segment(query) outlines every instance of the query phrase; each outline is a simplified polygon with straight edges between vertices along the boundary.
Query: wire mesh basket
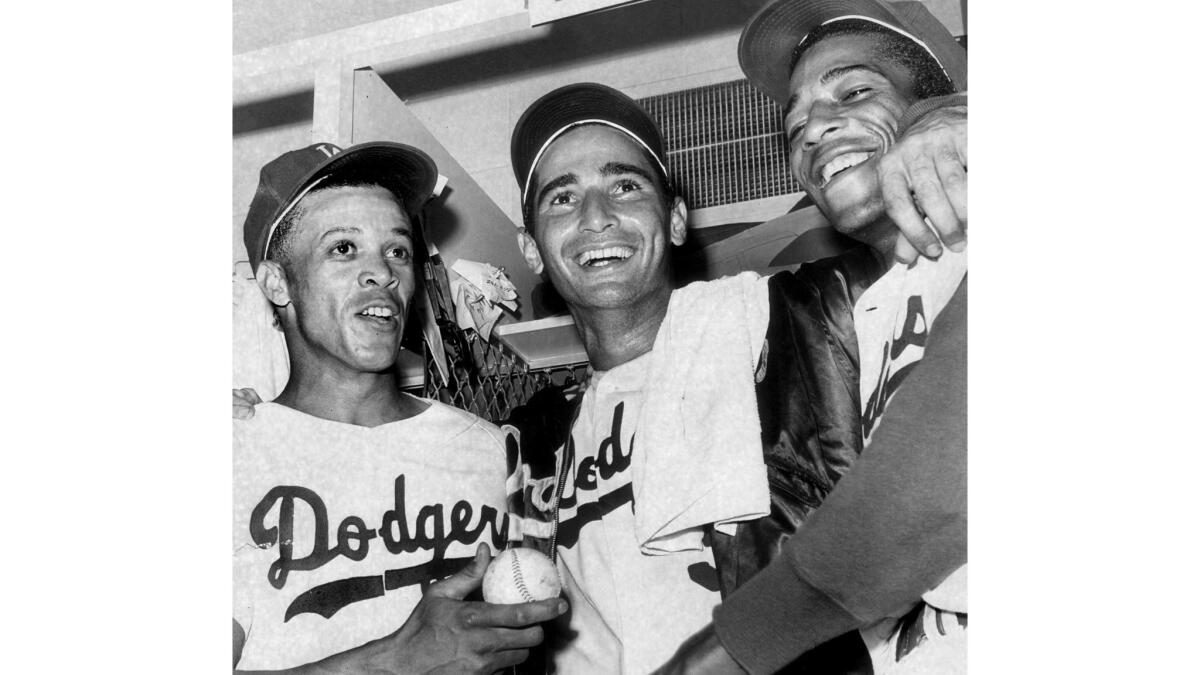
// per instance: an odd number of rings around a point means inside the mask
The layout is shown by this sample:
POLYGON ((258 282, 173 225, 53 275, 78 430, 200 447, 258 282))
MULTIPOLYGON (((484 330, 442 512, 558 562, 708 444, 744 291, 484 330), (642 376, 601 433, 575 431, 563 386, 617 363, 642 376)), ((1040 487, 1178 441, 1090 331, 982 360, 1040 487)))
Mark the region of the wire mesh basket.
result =
POLYGON ((537 392, 549 386, 569 386, 582 382, 586 376, 587 362, 536 370, 532 370, 498 340, 485 340, 474 330, 461 328, 448 322, 439 321, 439 329, 445 349, 448 377, 444 378, 433 358, 426 358, 424 396, 470 412, 496 424, 507 418, 514 408, 525 403, 537 392))
POLYGON ((474 328, 462 328, 456 321, 450 281, 440 254, 432 250, 422 265, 424 293, 419 310, 426 335, 421 343, 425 351, 423 396, 469 412, 497 424, 509 417, 513 409, 526 403, 536 393, 550 386, 568 386, 582 382, 587 374, 587 361, 531 371, 523 360, 500 342, 495 333, 486 341, 474 328), (445 376, 431 353, 432 348, 444 351, 447 372, 445 376), (430 339, 435 332, 439 339, 430 339))

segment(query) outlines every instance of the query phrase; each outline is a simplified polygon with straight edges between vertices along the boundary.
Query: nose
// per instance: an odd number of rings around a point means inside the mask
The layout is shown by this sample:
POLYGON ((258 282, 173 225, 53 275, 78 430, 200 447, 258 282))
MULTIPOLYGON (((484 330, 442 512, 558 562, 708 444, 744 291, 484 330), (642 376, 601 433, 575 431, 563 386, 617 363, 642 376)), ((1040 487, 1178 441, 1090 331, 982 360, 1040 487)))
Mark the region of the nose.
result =
POLYGON ((810 150, 818 144, 826 137, 837 133, 844 128, 844 120, 831 105, 824 102, 816 102, 812 106, 803 132, 800 139, 801 148, 804 152, 810 150))
POLYGON ((389 288, 395 287, 399 280, 383 255, 368 255, 360 257, 364 265, 358 277, 359 284, 364 288, 374 286, 389 288))
POLYGON ((616 225, 616 219, 612 212, 606 195, 597 190, 589 190, 584 196, 581 217, 581 228, 588 231, 600 232, 609 227, 616 225))

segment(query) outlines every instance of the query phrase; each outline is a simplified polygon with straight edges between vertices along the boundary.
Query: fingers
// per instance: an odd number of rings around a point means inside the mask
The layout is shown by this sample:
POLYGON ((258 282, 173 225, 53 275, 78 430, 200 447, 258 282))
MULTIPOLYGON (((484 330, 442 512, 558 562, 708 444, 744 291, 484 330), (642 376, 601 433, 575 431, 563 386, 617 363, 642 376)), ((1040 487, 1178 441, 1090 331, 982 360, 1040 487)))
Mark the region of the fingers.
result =
POLYGON ((243 420, 252 418, 254 415, 254 405, 261 402, 261 398, 254 402, 245 392, 249 391, 253 396, 254 400, 258 398, 256 393, 251 389, 234 389, 232 400, 233 407, 232 412, 234 419, 239 419, 243 420))
POLYGON ((479 586, 491 556, 487 545, 480 545, 472 562, 460 572, 430 587, 402 627, 381 643, 387 654, 394 654, 415 672, 475 672, 488 673, 521 663, 528 658, 529 649, 541 643, 546 638, 541 624, 565 613, 568 603, 560 599, 510 605, 462 601, 461 596, 479 586))
POLYGON ((474 559, 462 570, 440 582, 433 585, 426 591, 426 595, 460 600, 481 586, 483 577, 491 558, 489 547, 484 543, 480 543, 477 548, 474 559))
POLYGON ((967 213, 966 200, 967 183, 965 167, 959 162, 957 154, 950 148, 944 148, 931 155, 904 156, 891 153, 882 157, 879 166, 881 190, 886 210, 907 243, 897 243, 897 258, 906 263, 911 261, 899 253, 909 254, 914 251, 931 258, 939 257, 943 245, 957 252, 965 249, 967 213))
POLYGON ((496 650, 528 649, 538 645, 544 640, 544 632, 541 626, 532 626, 524 629, 501 628, 493 629, 491 642, 496 650))
POLYGON ((234 398, 245 402, 250 405, 256 405, 262 403, 262 399, 257 393, 255 389, 247 387, 248 388, 236 388, 232 390, 234 398))
POLYGON ((491 672, 497 669, 517 665, 525 661, 528 657, 530 649, 540 644, 545 639, 542 627, 535 626, 523 629, 495 628, 487 632, 478 648, 479 657, 485 662, 484 671, 491 672))
POLYGON ((968 219, 967 206, 967 178, 965 161, 960 161, 956 153, 950 152, 943 152, 935 156, 935 168, 946 197, 961 226, 962 237, 943 237, 943 241, 951 250, 959 251, 965 247, 965 232, 968 219), (955 247, 957 242, 961 242, 961 246, 955 247))
POLYGON ((945 246, 960 249, 965 238, 959 218, 944 189, 942 179, 932 159, 928 157, 920 157, 912 160, 909 171, 914 199, 916 204, 945 246))
POLYGON ((906 265, 911 263, 917 259, 921 255, 904 236, 897 238, 894 251, 894 256, 897 261, 906 265))
POLYGON ((544 629, 539 624, 559 616, 565 611, 566 603, 561 600, 550 600, 520 605, 496 605, 480 602, 464 602, 440 598, 432 600, 449 611, 438 623, 451 628, 448 634, 454 635, 458 645, 451 652, 457 654, 470 653, 472 660, 481 662, 481 672, 492 672, 496 669, 521 663, 527 658, 529 649, 539 645, 545 638, 544 629))
POLYGON ((908 178, 901 170, 897 170, 893 163, 880 161, 880 185, 886 211, 899 230, 901 237, 906 238, 916 250, 929 257, 936 258, 941 254, 941 246, 936 235, 926 224, 924 219, 917 209, 910 191, 908 178))
POLYGON ((931 258, 939 257, 944 246, 958 252, 966 248, 967 200, 966 108, 946 107, 928 112, 916 123, 879 159, 878 172, 885 209, 907 243, 897 241, 896 258, 903 262, 912 262, 907 258, 916 252, 931 258))
POLYGON ((568 606, 566 601, 560 598, 554 598, 535 602, 514 604, 470 603, 466 623, 473 626, 487 626, 516 628, 540 623, 554 619, 566 612, 568 606))
POLYGON ((529 651, 526 649, 519 649, 515 650, 507 650, 496 653, 489 661, 490 670, 498 670, 518 665, 524 662, 529 657, 529 651))

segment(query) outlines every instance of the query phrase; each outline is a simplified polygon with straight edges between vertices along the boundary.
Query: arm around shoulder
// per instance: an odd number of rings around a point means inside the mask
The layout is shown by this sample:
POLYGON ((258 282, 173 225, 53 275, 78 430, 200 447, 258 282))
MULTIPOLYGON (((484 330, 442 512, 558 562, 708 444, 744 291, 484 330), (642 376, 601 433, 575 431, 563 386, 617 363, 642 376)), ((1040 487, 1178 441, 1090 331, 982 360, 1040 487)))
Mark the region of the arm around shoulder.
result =
POLYGON ((714 613, 715 632, 726 650, 750 672, 772 672, 804 652, 844 632, 864 626, 912 603, 967 561, 967 519, 966 371, 967 359, 967 282, 965 278, 952 300, 937 318, 924 359, 895 396, 868 450, 796 535, 788 541, 777 559, 728 598, 714 613), (788 634, 787 642, 776 638, 788 634))

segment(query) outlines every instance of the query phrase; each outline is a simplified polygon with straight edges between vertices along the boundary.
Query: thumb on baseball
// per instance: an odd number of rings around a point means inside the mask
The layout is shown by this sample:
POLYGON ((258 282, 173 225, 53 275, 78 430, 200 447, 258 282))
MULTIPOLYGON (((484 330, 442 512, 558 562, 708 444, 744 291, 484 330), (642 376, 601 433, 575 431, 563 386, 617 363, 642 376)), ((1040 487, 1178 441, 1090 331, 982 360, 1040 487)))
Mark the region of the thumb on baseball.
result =
POLYGON ((484 543, 480 543, 477 548, 474 559, 463 569, 442 581, 431 586, 427 592, 428 595, 460 600, 481 586, 483 578, 491 559, 490 548, 484 543))

